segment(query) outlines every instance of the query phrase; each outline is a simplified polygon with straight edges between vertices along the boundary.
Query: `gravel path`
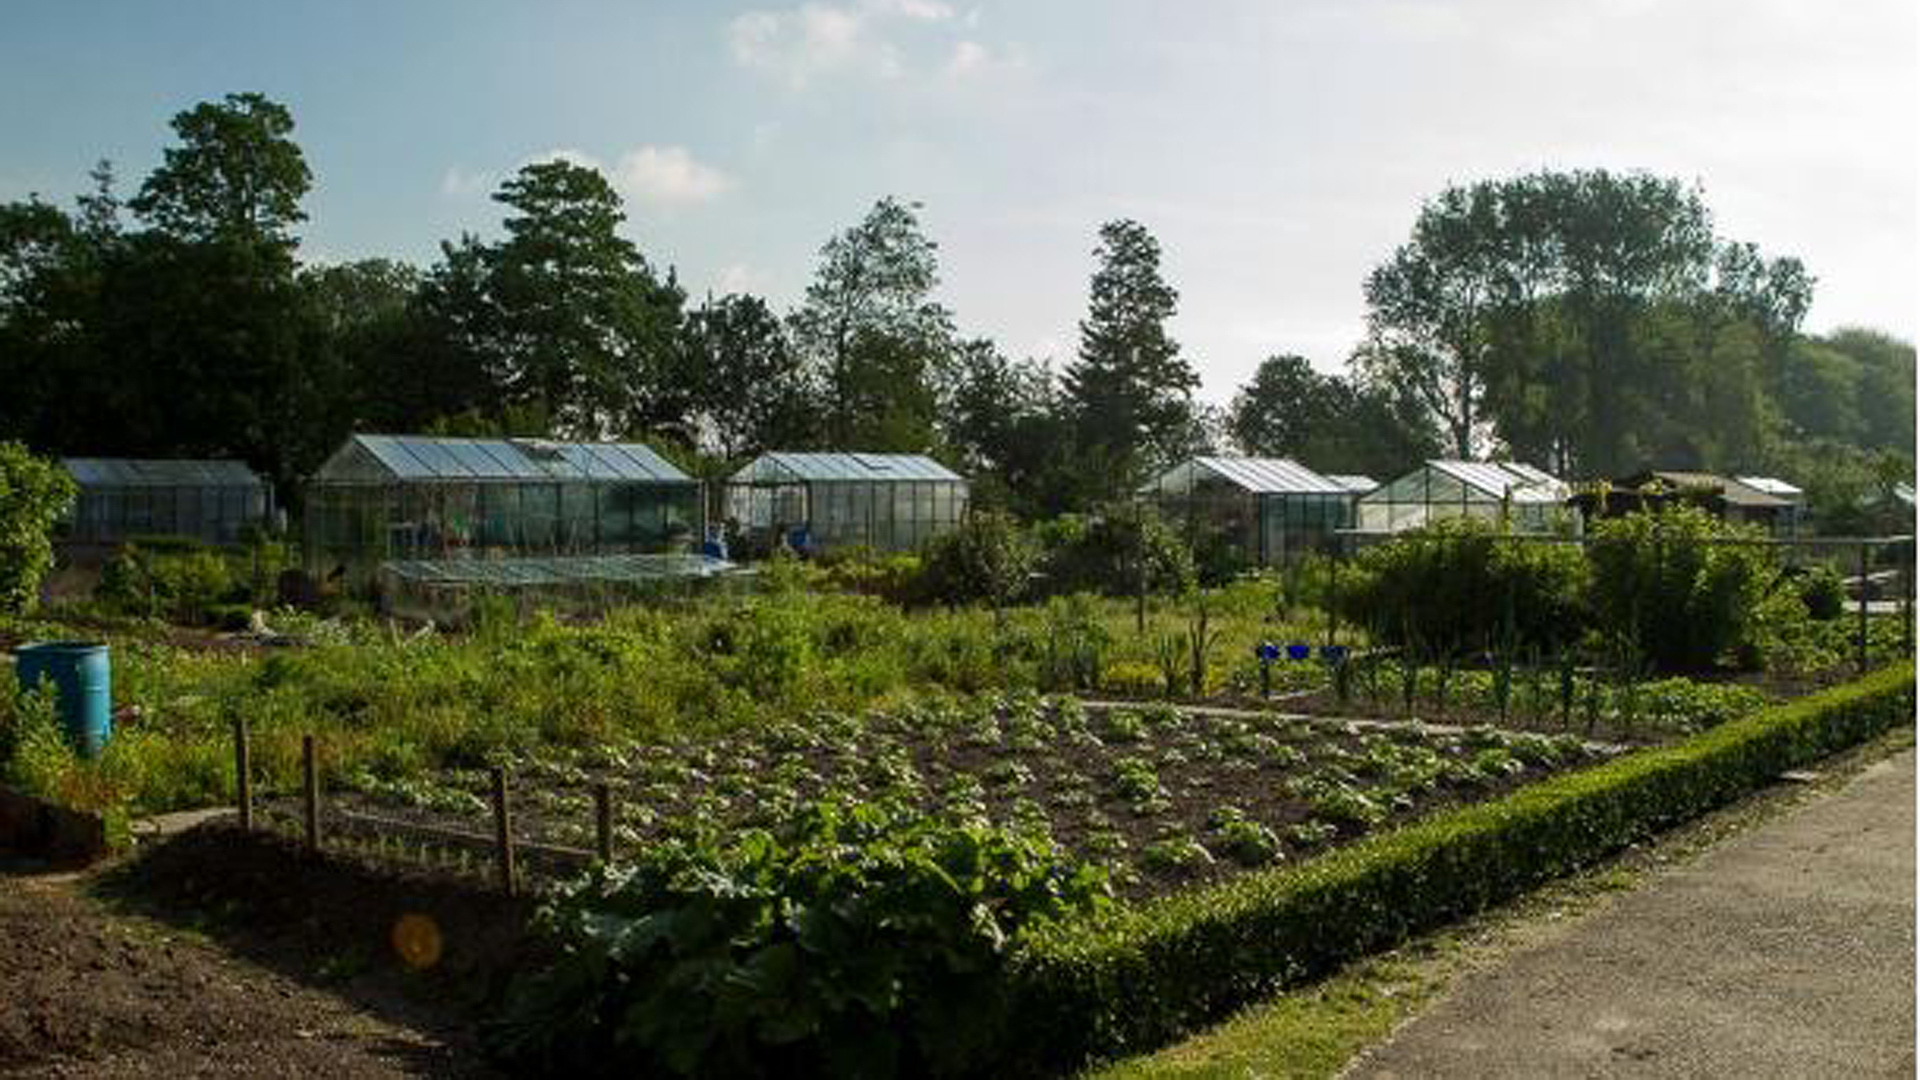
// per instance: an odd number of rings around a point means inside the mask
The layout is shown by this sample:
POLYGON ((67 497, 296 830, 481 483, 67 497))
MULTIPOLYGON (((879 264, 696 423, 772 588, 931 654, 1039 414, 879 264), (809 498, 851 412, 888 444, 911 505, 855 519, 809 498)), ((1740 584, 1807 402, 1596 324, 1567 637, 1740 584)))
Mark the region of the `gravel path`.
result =
POLYGON ((1666 872, 1549 941, 1467 978, 1446 999, 1349 1067, 1346 1076, 1374 1078, 1433 1077, 1713 1076, 1718 1077, 1913 1076, 1915 1072, 1915 752, 1911 749, 1870 767, 1833 795, 1726 843, 1685 867, 1666 872))

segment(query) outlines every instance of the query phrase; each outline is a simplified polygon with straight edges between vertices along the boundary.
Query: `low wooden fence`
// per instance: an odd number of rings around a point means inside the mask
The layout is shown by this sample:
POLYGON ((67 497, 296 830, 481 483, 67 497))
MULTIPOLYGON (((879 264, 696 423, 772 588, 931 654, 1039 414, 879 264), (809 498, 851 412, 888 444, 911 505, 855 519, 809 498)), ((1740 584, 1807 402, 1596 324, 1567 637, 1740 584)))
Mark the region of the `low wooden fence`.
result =
MULTIPOLYGON (((510 772, 499 765, 490 768, 490 832, 481 832, 328 806, 322 782, 323 762, 313 735, 302 738, 301 779, 297 815, 292 822, 306 851, 315 855, 335 840, 331 824, 374 836, 395 836, 466 851, 483 851, 491 863, 493 881, 508 895, 519 895, 527 883, 525 860, 530 857, 557 871, 577 871, 614 861, 614 806, 612 785, 602 780, 591 784, 595 845, 592 850, 529 840, 516 835, 510 797, 510 772)), ((256 797, 248 725, 237 718, 232 727, 236 787, 235 806, 240 827, 249 831, 267 825, 256 797)))

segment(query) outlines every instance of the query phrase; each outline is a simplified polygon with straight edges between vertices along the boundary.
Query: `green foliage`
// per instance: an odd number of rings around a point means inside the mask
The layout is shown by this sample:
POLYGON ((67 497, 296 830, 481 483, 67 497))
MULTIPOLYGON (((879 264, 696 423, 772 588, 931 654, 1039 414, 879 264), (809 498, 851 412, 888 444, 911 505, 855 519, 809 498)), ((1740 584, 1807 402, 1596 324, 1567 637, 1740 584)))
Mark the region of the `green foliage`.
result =
POLYGON ((1824 563, 1810 566, 1798 577, 1797 590, 1800 601, 1805 607, 1808 617, 1818 620, 1832 620, 1843 614, 1847 600, 1843 579, 1838 570, 1824 563))
POLYGON ((987 826, 942 824, 892 806, 821 803, 805 808, 777 831, 752 831, 724 843, 698 837, 649 847, 633 867, 601 872, 576 885, 542 911, 540 926, 560 950, 554 965, 516 985, 495 1044, 523 1069, 714 1076, 832 1076, 959 1075, 987 1056, 995 1044, 1000 968, 1017 936, 1041 924, 1098 911, 1107 900, 1105 877, 1093 868, 1072 865, 1047 841, 987 826))
POLYGON ((1751 538, 1751 531, 1720 522, 1703 509, 1679 503, 1596 522, 1587 554, 1592 567, 1590 602, 1597 630, 1608 640, 1626 642, 1662 670, 1701 670, 1713 666, 1728 651, 1751 640, 1756 630, 1755 614, 1774 575, 1771 549, 1723 541, 1751 538))
POLYGON ((31 609, 37 600, 40 583, 53 566, 52 529, 72 501, 77 486, 59 465, 34 457, 18 442, 0 442, 0 612, 23 612, 31 609))
POLYGON ((1410 648, 1451 655, 1503 646, 1550 651, 1579 636, 1586 617, 1582 597, 1588 573, 1577 546, 1504 541, 1498 527, 1472 518, 1440 521, 1363 552, 1353 562, 1354 573, 1341 575, 1339 602, 1347 618, 1367 627, 1375 639, 1410 648))
POLYGON ((1431 927, 1484 908, 1772 782, 1780 774, 1913 718, 1914 672, 1903 664, 1847 685, 1725 725, 1671 748, 1645 751, 1521 789, 1511 795, 1370 838, 1294 867, 1264 871, 1120 912, 1110 919, 1081 921, 1046 929, 1021 946, 1010 966, 1009 1031, 998 1068, 1069 1072, 1094 1059, 1151 1049, 1253 1001, 1431 927))
POLYGON ((1032 585, 1031 579, 1039 563, 1039 553, 1032 540, 1011 516, 1002 512, 975 510, 958 528, 940 535, 927 546, 921 589, 928 598, 951 604, 986 602, 998 610, 1020 599, 1032 585))
POLYGON ((188 625, 201 625, 213 620, 226 606, 247 599, 247 584, 237 577, 235 568, 223 554, 196 543, 157 544, 143 541, 127 543, 104 565, 94 598, 119 612, 166 618, 188 625))
POLYGON ((1046 589, 1056 595, 1086 591, 1114 596, 1132 595, 1143 586, 1149 593, 1184 593, 1195 585, 1193 555, 1176 531, 1149 505, 1120 503, 1106 506, 1100 514, 1090 517, 1064 516, 1042 524, 1037 530, 1046 589))

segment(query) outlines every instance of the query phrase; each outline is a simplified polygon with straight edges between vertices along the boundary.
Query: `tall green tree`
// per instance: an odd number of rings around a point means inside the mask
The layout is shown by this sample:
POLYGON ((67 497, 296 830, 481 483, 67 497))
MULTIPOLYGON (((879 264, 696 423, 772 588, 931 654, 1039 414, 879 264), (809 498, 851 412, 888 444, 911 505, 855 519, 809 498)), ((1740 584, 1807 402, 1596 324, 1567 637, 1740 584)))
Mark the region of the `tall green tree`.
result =
POLYGON ((791 317, 792 340, 824 389, 825 439, 838 448, 924 450, 933 443, 937 394, 948 378, 953 333, 951 312, 932 296, 939 283, 936 243, 922 232, 916 212, 920 205, 888 197, 879 200, 860 223, 829 240, 820 251, 820 266, 800 308, 791 317))
POLYGON ((206 102, 175 116, 171 123, 179 142, 165 150, 163 163, 148 177, 129 206, 153 228, 182 240, 274 245, 290 250, 295 242, 291 229, 307 217, 299 204, 311 187, 312 177, 299 146, 291 139, 295 121, 287 108, 255 92, 228 94, 220 102, 206 102))
POLYGON ((1056 379, 1042 362, 1009 359, 990 339, 973 339, 957 348, 953 383, 943 411, 945 440, 973 482, 975 504, 1006 508, 1023 517, 1050 517, 1072 507, 1082 482, 1071 459, 1072 437, 1056 379))
POLYGON ((1129 219, 1103 224, 1094 254, 1098 264, 1091 280, 1089 314, 1080 324, 1081 342, 1076 360, 1062 373, 1065 396, 1084 475, 1095 484, 1094 497, 1111 497, 1130 490, 1152 468, 1174 457, 1191 442, 1192 393, 1200 381, 1165 327, 1177 310, 1178 292, 1162 278, 1160 244, 1143 225, 1129 219))
POLYGON ((681 384, 686 390, 693 437, 730 463, 766 450, 803 448, 817 443, 821 406, 819 389, 807 376, 779 318, 761 298, 744 294, 730 294, 702 303, 686 320, 680 352, 681 384))
POLYGON ((1404 392, 1317 371, 1303 356, 1281 353, 1263 361, 1252 380, 1237 393, 1228 411, 1227 427, 1235 443, 1245 452, 1258 456, 1288 457, 1322 473, 1358 473, 1383 478, 1401 474, 1422 460, 1440 455, 1442 442, 1428 412, 1404 392))
POLYGON ((508 208, 505 239, 489 246, 471 240, 445 247, 445 263, 430 276, 454 348, 476 351, 501 395, 497 406, 532 411, 549 417, 554 433, 587 438, 642 431, 677 419, 679 403, 671 383, 684 295, 670 275, 661 281, 633 243, 618 233, 626 215, 619 196, 597 170, 559 160, 529 164, 502 185, 493 198, 508 208))

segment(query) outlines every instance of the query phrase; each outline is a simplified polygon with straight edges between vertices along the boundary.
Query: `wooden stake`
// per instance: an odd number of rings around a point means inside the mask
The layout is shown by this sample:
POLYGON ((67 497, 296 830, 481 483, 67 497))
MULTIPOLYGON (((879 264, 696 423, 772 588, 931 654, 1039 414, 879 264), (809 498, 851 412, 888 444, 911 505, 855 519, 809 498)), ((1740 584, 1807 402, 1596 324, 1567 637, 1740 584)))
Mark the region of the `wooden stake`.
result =
POLYGON ((494 766, 491 770, 493 808, 497 871, 503 891, 510 896, 515 895, 515 858, 507 796, 506 773, 504 767, 494 766))
POLYGON ((250 756, 247 727, 244 719, 237 717, 233 721, 234 747, 236 775, 236 800, 240 827, 244 830, 251 830, 253 825, 250 756))
POLYGON ((306 850, 310 853, 318 852, 320 840, 319 807, 319 789, 316 745, 313 735, 303 735, 302 750, 303 790, 303 803, 305 834, 304 838, 306 850))
POLYGON ((1868 645, 1869 545, 1863 542, 1859 545, 1858 558, 1858 583, 1859 587, 1857 641, 1857 666, 1860 673, 1864 674, 1868 667, 1868 645))
POLYGON ((612 839, 613 825, 611 792, 610 785, 602 780, 593 786, 596 820, 596 851, 603 866, 612 862, 612 839))

